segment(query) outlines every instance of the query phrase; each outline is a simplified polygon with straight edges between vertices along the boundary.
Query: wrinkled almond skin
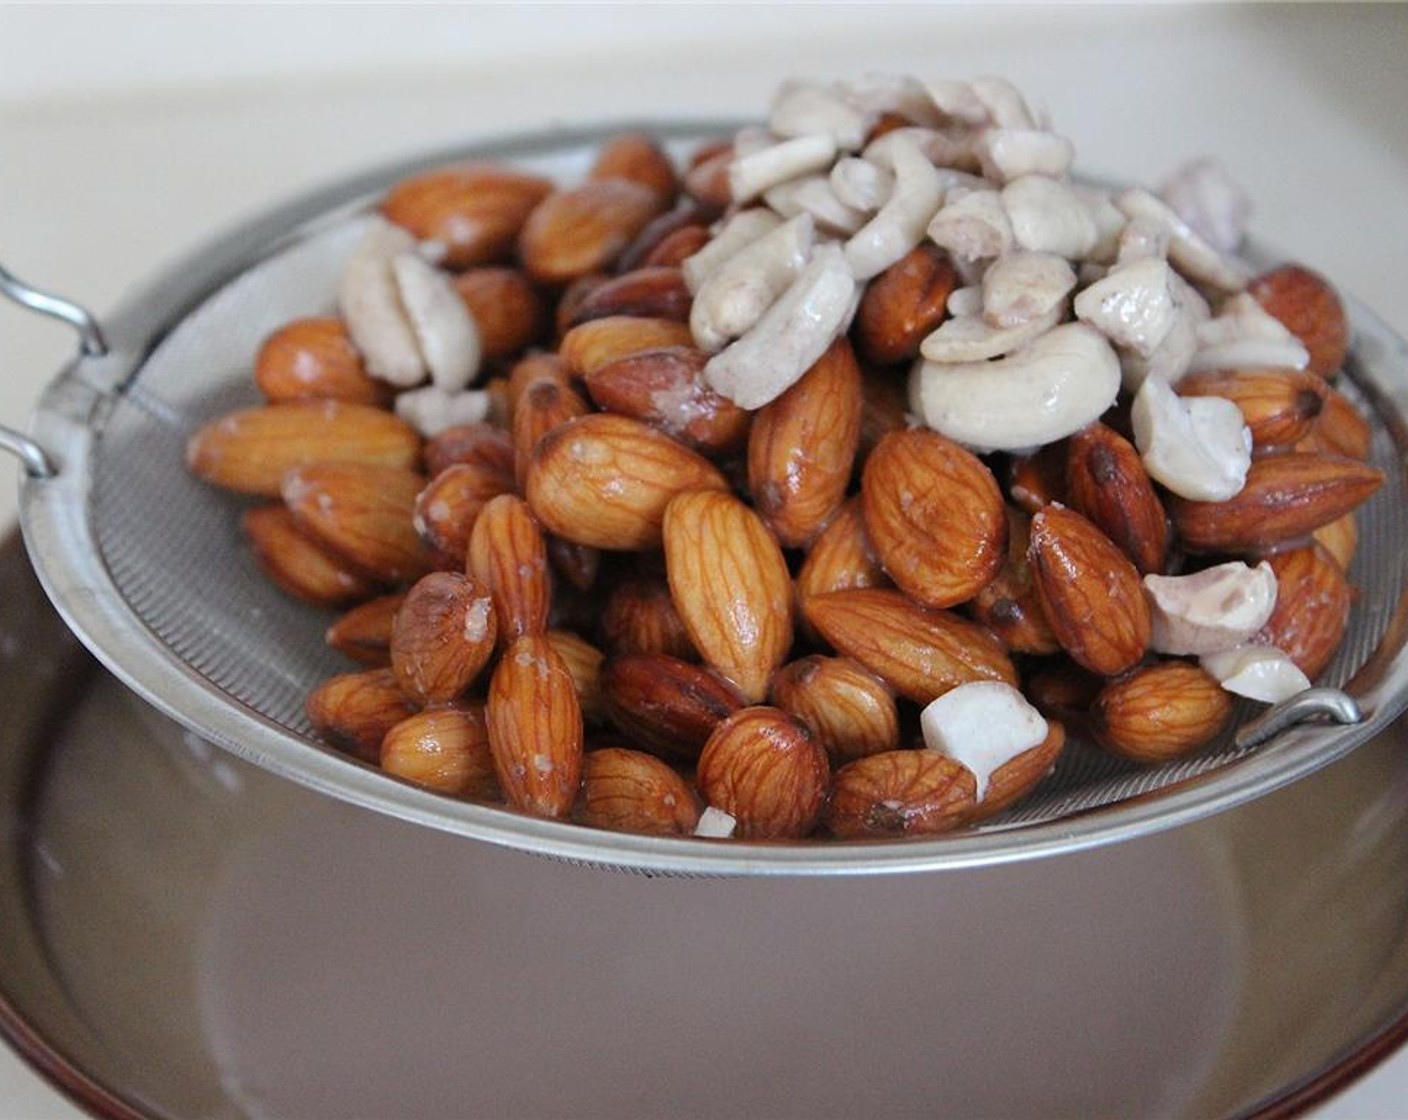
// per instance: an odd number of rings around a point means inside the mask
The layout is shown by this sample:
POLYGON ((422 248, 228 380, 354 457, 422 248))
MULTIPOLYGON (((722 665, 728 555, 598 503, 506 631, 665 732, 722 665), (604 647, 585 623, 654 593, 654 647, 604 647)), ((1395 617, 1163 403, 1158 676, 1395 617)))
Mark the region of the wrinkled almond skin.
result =
POLYGON ((1369 460, 1372 447, 1373 430, 1368 421, 1344 393, 1327 385, 1324 397, 1324 406, 1313 432, 1319 446, 1332 453, 1363 461, 1369 460))
POLYGON ((1226 502, 1199 502, 1175 497, 1170 502, 1170 513, 1183 544, 1191 551, 1232 552, 1259 550, 1301 538, 1353 510, 1371 496, 1383 482, 1382 472, 1361 462, 1340 456, 1296 451, 1268 455, 1253 459, 1243 490, 1226 502))
POLYGON ((602 706, 609 720, 635 745, 668 760, 685 763, 694 761, 717 725, 744 705, 736 689, 708 668, 663 654, 634 653, 610 657, 602 666, 599 681, 602 706))
POLYGON ((389 397, 387 386, 370 377, 342 319, 334 317, 296 319, 273 332, 261 345, 254 362, 254 381, 269 402, 309 399, 334 399, 346 402, 373 405, 385 404, 389 397))
POLYGON ((575 815, 577 821, 588 826, 639 834, 689 836, 697 823, 699 811, 694 791, 681 775, 668 765, 650 754, 622 748, 609 747, 588 752, 584 761, 582 793, 575 815))
POLYGON ((544 338, 548 319, 546 304, 536 288, 519 269, 505 267, 483 267, 470 269, 454 277, 453 285, 476 323, 483 359, 487 362, 496 362, 509 358, 544 338))
POLYGON ((416 705, 403 694, 390 668, 377 668, 333 676, 320 684, 307 696, 306 709, 310 722, 321 737, 340 749, 364 761, 379 762, 381 746, 387 731, 416 711, 416 705))
POLYGON ((586 415, 590 410, 589 405, 577 391, 569 385, 548 379, 540 379, 529 384, 515 403, 513 425, 515 476, 520 489, 524 486, 529 467, 538 444, 545 435, 571 420, 586 415))
POLYGON ((1066 735, 1064 725, 1056 720, 1049 720, 1047 734, 1041 743, 1015 757, 992 772, 982 799, 974 807, 969 816, 970 823, 989 818, 1001 812, 1026 796, 1051 772, 1065 747, 1066 735))
POLYGON ((605 717, 601 699, 600 674, 604 659, 602 652, 575 632, 555 629, 546 631, 545 637, 566 666, 576 689, 584 720, 589 724, 602 722, 605 717))
POLYGON ((574 307, 568 321, 569 328, 596 319, 613 316, 631 316, 688 322, 692 299, 679 268, 655 266, 642 268, 621 274, 592 287, 574 307))
POLYGON ((1028 561, 1043 612, 1059 643, 1076 662, 1102 676, 1113 676, 1132 667, 1143 657, 1151 638, 1151 620, 1138 571, 1128 557, 1084 515, 1054 504, 1037 513, 1031 522, 1028 561))
POLYGON ((505 490, 512 488, 515 482, 513 444, 508 432, 487 422, 476 422, 455 426, 445 429, 427 441, 423 450, 427 474, 432 480, 443 470, 456 463, 469 463, 499 476, 505 490))
POLYGON ((964 824, 975 802, 976 780, 967 768, 940 752, 928 749, 904 749, 883 752, 850 762, 835 773, 825 821, 827 829, 839 839, 891 838, 937 834, 950 831, 964 824))
POLYGON ((571 541, 603 549, 636 550, 656 548, 660 543, 666 506, 678 492, 702 489, 726 491, 728 482, 713 464, 656 429, 629 418, 600 412, 557 427, 539 441, 528 469, 524 490, 530 508, 545 528, 571 541))
POLYGON ((1355 513, 1350 513, 1316 530, 1312 536, 1314 541, 1320 544, 1339 565, 1342 571, 1348 575, 1357 548, 1358 538, 1357 520, 1355 513))
POLYGON ((547 629, 552 597, 552 584, 546 544, 540 528, 523 500, 512 494, 502 494, 487 502, 475 520, 468 544, 466 571, 488 589, 492 598, 500 641, 506 646, 521 635, 541 633, 547 629))
POLYGON ((657 142, 650 134, 642 132, 624 132, 608 138, 602 145, 588 174, 589 181, 623 180, 648 188, 658 196, 663 206, 671 204, 678 191, 678 180, 673 163, 657 142))
POLYGON ((1251 280, 1247 290, 1267 312, 1277 319, 1303 343, 1310 355, 1309 371, 1328 378, 1343 366, 1349 343, 1349 325, 1343 305, 1332 285, 1320 274, 1297 264, 1284 264, 1251 280))
POLYGON ((643 267, 662 266, 678 266, 703 248, 712 238, 709 227, 704 224, 689 224, 673 230, 651 246, 640 262, 643 267))
POLYGON ((530 213, 554 190, 551 181, 492 163, 465 163, 432 171, 400 181, 385 195, 380 208, 384 217, 411 232, 418 240, 435 242, 445 247, 444 265, 454 270, 501 260, 509 256, 530 213))
POLYGON ((475 463, 455 463, 438 473, 416 496, 413 514, 415 532, 430 546, 462 563, 475 522, 487 502, 513 488, 513 479, 475 463))
POLYGON ((191 435, 186 451, 188 469, 206 482, 241 493, 278 498, 286 473, 294 468, 322 461, 352 460, 364 464, 410 469, 418 464, 421 444, 419 433, 391 413, 372 406, 329 400, 283 402, 232 412, 208 423, 191 435))
POLYGON ((1233 697, 1209 674, 1195 663, 1168 659, 1145 666, 1104 686, 1093 705, 1091 724, 1100 743, 1114 754, 1142 763, 1159 763, 1186 755, 1208 744, 1229 723, 1233 708, 1233 697))
POLYGON ((481 702, 431 706, 390 728, 383 740, 380 753, 380 766, 386 772, 426 788, 457 797, 485 801, 498 801, 502 799, 488 740, 484 706, 481 702))
POLYGON ((949 607, 970 599, 997 576, 1007 556, 1008 524, 1001 492, 989 468, 969 451, 931 429, 915 428, 886 435, 867 459, 862 476, 862 505, 867 533, 888 575, 904 591, 927 606, 949 607))
POLYGON ((732 144, 725 141, 702 148, 694 154, 682 178, 682 188, 689 197, 705 208, 720 212, 726 209, 733 201, 727 172, 734 156, 732 144))
POLYGON ((863 402, 861 373, 849 343, 843 338, 836 340, 796 383, 755 414, 748 440, 748 486, 757 511, 785 547, 804 546, 816 537, 844 500, 859 443, 863 402))
POLYGON ((318 606, 337 606, 368 597, 378 591, 378 585, 301 529, 289 511, 283 506, 274 505, 246 510, 241 525, 261 569, 275 584, 292 597, 318 606))
POLYGON ((961 281, 945 251, 928 242, 915 248, 869 283, 858 307, 854 329, 859 351, 865 360, 880 365, 892 365, 913 360, 918 356, 921 342, 945 319, 948 298, 961 281))
POLYGON ((890 586, 890 578, 886 575, 867 533, 859 496, 845 502, 810 547, 796 580, 796 588, 799 601, 804 604, 812 597, 835 591, 890 586))
POLYGON ((395 616, 405 599, 405 593, 393 593, 375 597, 348 610, 331 624, 324 635, 327 645, 360 664, 370 667, 390 666, 390 641, 395 616))
POLYGON ((391 666, 402 692, 422 705, 450 702, 461 697, 476 679, 494 651, 496 624, 492 600, 487 589, 473 577, 455 572, 433 572, 412 585, 393 623, 390 645, 391 666))
POLYGON ((586 375, 585 384, 592 399, 601 409, 641 420, 661 430, 703 454, 713 456, 730 454, 744 448, 753 416, 710 388, 702 376, 708 356, 693 346, 669 346, 638 352, 605 364, 586 375))
POLYGON ((1333 658, 1346 630, 1354 594, 1342 568, 1324 547, 1314 545, 1276 553, 1266 558, 1277 579, 1277 598, 1272 614, 1255 640, 1282 649, 1312 681, 1321 674, 1333 658))
POLYGON ((580 787, 583 763, 584 723, 572 674, 546 635, 526 635, 508 646, 491 677, 486 711, 489 741, 499 782, 511 807, 538 816, 563 818, 570 814, 580 787))
POLYGON ((682 232, 695 239, 702 233, 701 245, 709 239, 708 225, 712 218, 709 212, 686 199, 671 210, 659 215, 645 226, 618 260, 618 270, 623 273, 646 267, 678 267, 682 260, 696 250, 692 248, 682 254, 674 247, 664 248, 682 232), (657 258, 662 256, 670 258, 663 260, 657 258))
POLYGON ((737 686, 745 699, 756 703, 766 696, 770 675, 785 659, 793 638, 790 576, 779 545, 757 514, 731 494, 710 490, 681 493, 670 501, 663 516, 663 538, 667 575, 675 608, 704 660, 737 686))
POLYGON ((559 354, 569 373, 575 377, 584 378, 608 364, 642 352, 668 347, 694 347, 693 335, 687 324, 671 319, 625 315, 613 315, 592 319, 572 327, 563 335, 559 348, 559 354))
POLYGON ((1014 503, 1023 511, 1033 514, 1055 502, 1066 504, 1067 451, 1065 441, 1057 441, 1027 455, 1014 458, 1009 466, 1008 493, 1014 503))
POLYGON ((1098 421, 1071 436, 1067 442, 1066 479, 1066 500, 1070 506, 1088 518, 1133 561, 1140 574, 1163 573, 1169 545, 1168 518, 1137 450, 1128 440, 1098 421))
POLYGON ((772 703, 804 723, 826 750, 832 763, 839 766, 854 759, 898 747, 900 734, 898 712, 894 698, 886 684, 853 659, 812 655, 784 666, 773 677, 771 692, 772 703))
POLYGON ((601 630, 606 647, 614 654, 641 653, 659 653, 685 660, 697 660, 698 654, 673 603, 668 585, 663 579, 633 578, 621 581, 612 589, 601 616, 601 630))
POLYGON ((1251 434, 1254 448, 1261 449, 1293 445, 1311 432, 1324 408, 1328 386, 1322 377, 1312 372, 1281 368, 1243 368, 1192 373, 1179 380, 1176 391, 1183 397, 1212 396, 1230 400, 1238 406, 1251 434))
POLYGON ((855 659, 886 682, 901 696, 924 705, 961 683, 993 679, 1016 686, 1017 674, 1001 642, 985 628, 945 610, 921 607, 897 590, 862 589, 836 592, 810 598, 804 606, 810 623, 835 649, 855 659))
POLYGON ((999 637, 1005 646, 1014 652, 1043 655, 1057 653, 1061 647, 1047 621, 1035 589, 1027 556, 1029 541, 1030 518, 1024 513, 1008 505, 1006 509, 1009 526, 1007 558, 999 574, 972 599, 969 609, 973 617, 999 637))
POLYGON ((282 486, 283 500, 300 526, 326 546, 374 578, 392 584, 410 582, 428 570, 432 559, 414 524, 415 501, 426 483, 422 476, 410 470, 357 462, 332 461, 311 464, 289 471, 282 486))
POLYGON ((549 195, 533 211, 524 224, 518 242, 519 255, 526 272, 534 279, 545 284, 564 284, 580 276, 610 268, 645 225, 665 208, 666 202, 652 189, 620 178, 587 182, 549 195))
POLYGON ((827 797, 830 773, 826 753, 804 725, 777 708, 760 706, 741 709, 722 723, 709 738, 699 758, 695 781, 706 803, 732 815, 737 822, 735 836, 744 839, 784 839, 805 837, 815 829, 827 797))

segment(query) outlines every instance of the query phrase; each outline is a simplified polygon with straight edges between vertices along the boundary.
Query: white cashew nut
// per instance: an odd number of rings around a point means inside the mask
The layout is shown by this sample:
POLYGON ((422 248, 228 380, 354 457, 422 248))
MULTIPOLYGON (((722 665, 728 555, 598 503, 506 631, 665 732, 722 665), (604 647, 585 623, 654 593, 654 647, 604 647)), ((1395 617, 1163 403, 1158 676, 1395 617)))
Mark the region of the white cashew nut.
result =
POLYGON ((958 260, 973 261, 995 258, 1013 246, 1015 242, 1012 224, 998 192, 992 188, 951 193, 928 227, 927 232, 930 239, 958 260))
POLYGON ((777 136, 792 138, 820 134, 829 136, 839 150, 856 151, 862 147, 872 123, 871 115, 846 99, 842 91, 813 82, 794 81, 783 82, 774 98, 769 117, 770 130, 777 136))
POLYGON ((1231 297, 1223 303, 1217 316, 1201 323, 1196 327, 1197 349, 1190 362, 1189 372, 1259 366, 1304 369, 1309 363, 1309 355, 1304 345, 1277 319, 1264 310, 1254 297, 1244 292, 1231 297))
POLYGON ((1169 259, 1189 279, 1226 292, 1241 291, 1251 278, 1251 271, 1240 262, 1221 252, 1197 233, 1166 203, 1142 188, 1132 188, 1120 193, 1115 200, 1118 207, 1131 219, 1145 219, 1163 224, 1170 233, 1169 259))
POLYGON ((976 681, 959 685, 930 702, 920 714, 921 728, 926 747, 940 752, 965 766, 976 778, 976 801, 984 800, 993 773, 1020 755, 1042 743, 1049 731, 1046 721, 1017 688, 998 681, 976 681))
POLYGON ((710 274, 733 255, 782 224, 782 219, 767 208, 754 208, 737 212, 723 224, 700 250, 683 261, 681 267, 686 286, 692 294, 697 293, 710 274))
POLYGON ((1204 655, 1230 650, 1249 641, 1264 626, 1274 610, 1277 593, 1277 579, 1269 564, 1263 561, 1254 568, 1236 560, 1190 574, 1178 576, 1145 575, 1143 581, 1152 621, 1151 650, 1172 655, 1204 655))
POLYGON ((1199 659, 1201 666, 1229 692, 1267 703, 1279 703, 1310 687, 1311 683, 1285 652, 1275 647, 1256 645, 1245 645, 1233 649, 1203 656, 1199 659))
POLYGON ((1027 174, 1039 174, 1055 177, 1065 175, 1074 163, 1075 149, 1070 140, 1049 131, 1026 128, 992 128, 982 130, 977 139, 975 149, 986 178, 1004 184, 1027 174))
POLYGON ((1183 498, 1200 501, 1225 501, 1241 491, 1251 462, 1252 437, 1236 404, 1219 396, 1180 398, 1168 384, 1156 377, 1147 377, 1134 399, 1130 413, 1135 445, 1150 476, 1183 498))
POLYGON ((837 161, 830 173, 830 185, 837 199, 844 204, 860 211, 873 212, 879 209, 889 197, 894 188, 894 175, 892 171, 862 158, 846 157, 837 161))
POLYGON ((819 133, 778 142, 762 149, 734 159, 727 170, 731 196, 735 203, 745 203, 760 195, 769 188, 793 178, 829 169, 837 153, 835 141, 830 137, 819 133))
POLYGON ((1014 180, 1002 188, 1001 197, 1011 223, 1014 239, 1019 246, 1030 250, 1050 252, 1074 260, 1083 259, 1095 246, 1100 235, 1091 213, 1068 182, 1033 173, 1014 180))
POLYGON ((434 385, 449 394, 464 389, 479 371, 482 353, 478 327, 447 274, 413 253, 401 253, 392 259, 391 265, 402 307, 409 321, 421 355, 434 385))
POLYGON ((430 438, 451 427, 481 421, 487 416, 490 406, 490 396, 485 390, 464 390, 452 393, 433 384, 399 393, 395 401, 395 413, 426 437, 430 438))
MULTIPOLYGON (((923 358, 934 363, 956 363, 981 362, 1001 357, 1029 345, 1056 326, 1064 317, 1064 303, 1059 303, 1037 317, 1009 326, 1001 327, 992 325, 980 314, 958 315, 945 321, 921 341, 920 352, 923 358)), ((969 300, 964 297, 958 305, 966 310, 969 300)), ((960 289, 968 293, 976 289, 960 289)))
POLYGON ((1131 350, 1143 357, 1149 357, 1165 339, 1174 326, 1177 313, 1172 294, 1172 271, 1162 258, 1148 257, 1116 266, 1103 279, 1091 284, 1077 295, 1073 305, 1076 316, 1095 327, 1118 346, 1131 350))
POLYGON ((1053 309, 1064 308, 1066 298, 1076 286, 1076 274, 1065 258, 1053 254, 1014 250, 1000 256, 987 268, 982 281, 982 316, 987 323, 995 327, 1013 327, 1048 316, 1053 309))
POLYGON ((865 223, 869 212, 849 206, 836 195, 828 175, 817 174, 788 181, 766 191, 763 196, 765 203, 784 218, 793 218, 801 214, 808 214, 823 231, 834 235, 845 236, 854 235, 865 223))
POLYGON ((713 354, 752 327, 800 273, 809 258, 815 238, 814 224, 810 215, 803 214, 786 222, 731 256, 709 275, 692 302, 689 322, 697 346, 713 354))
POLYGON ((424 380, 426 371, 413 330, 402 309, 391 262, 398 254, 415 252, 416 242, 411 233, 379 217, 372 218, 369 228, 345 265, 340 279, 338 295, 339 307, 353 342, 362 354, 369 373, 397 387, 409 387, 424 380))
POLYGON ((889 199, 872 219, 846 242, 845 255, 855 277, 862 281, 875 277, 918 245, 941 203, 944 187, 940 173, 915 144, 900 144, 893 149, 895 184, 889 199))

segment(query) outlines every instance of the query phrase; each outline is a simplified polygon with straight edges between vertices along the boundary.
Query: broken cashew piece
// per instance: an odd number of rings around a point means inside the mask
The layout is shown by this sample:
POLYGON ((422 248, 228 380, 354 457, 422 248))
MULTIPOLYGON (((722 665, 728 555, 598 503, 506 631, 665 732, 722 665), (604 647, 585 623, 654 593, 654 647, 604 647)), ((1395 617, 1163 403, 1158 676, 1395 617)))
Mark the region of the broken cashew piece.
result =
POLYGON ((793 80, 784 82, 774 99, 769 116, 769 129, 779 137, 796 138, 817 134, 827 135, 839 150, 856 151, 862 147, 872 123, 871 115, 846 99, 843 93, 835 88, 811 82, 793 80))
POLYGON ((900 144, 893 149, 895 182, 891 195, 875 216, 845 243, 845 257, 856 280, 869 280, 899 260, 918 245, 941 203, 944 189, 941 174, 915 144, 900 144))
POLYGON ((447 274, 413 253, 401 253, 392 259, 391 265, 401 305, 409 321, 420 353, 433 384, 446 393, 453 393, 465 388, 480 370, 482 351, 478 327, 447 274))
POLYGON ((927 232, 930 239, 958 260, 973 261, 995 258, 1012 247, 1015 242, 1012 224, 998 191, 989 188, 962 192, 952 192, 928 226, 927 232))
MULTIPOLYGON (((986 361, 1004 356, 1029 345, 1055 327, 1064 316, 1064 303, 1059 303, 1034 318, 1009 326, 993 326, 981 315, 981 305, 976 313, 970 314, 954 311, 954 317, 947 320, 921 341, 920 354, 925 359, 938 364, 986 361)), ((951 299, 950 306, 967 311, 971 301, 965 297, 956 302, 951 299)), ((965 292, 976 292, 978 289, 958 289, 965 292)))
POLYGON ((1116 266, 1102 279, 1090 285, 1076 296, 1073 306, 1077 318, 1092 325, 1117 345, 1147 358, 1162 344, 1175 324, 1177 313, 1173 298, 1171 271, 1166 261, 1157 257, 1146 257, 1116 266))
POLYGON ((1217 397, 1180 398, 1161 378, 1147 377, 1134 399, 1130 413, 1135 445, 1150 476, 1181 497, 1198 501, 1224 501, 1241 492, 1251 460, 1252 439, 1239 408, 1231 401, 1217 397))
POLYGON ((1217 316, 1199 323, 1196 329, 1197 347, 1188 367, 1190 372, 1260 366, 1305 369, 1309 363, 1309 355, 1304 345, 1277 319, 1265 311, 1250 293, 1242 292, 1224 301, 1217 316))
POLYGON ((732 256, 782 224, 782 219, 767 208, 753 208, 736 213, 722 225, 699 251, 683 261, 681 267, 682 275, 690 294, 697 294, 709 275, 732 256))
POLYGON ((374 376, 396 387, 410 387, 425 380, 426 371, 412 327, 402 309, 391 262, 399 254, 416 252, 416 241, 410 233, 379 217, 374 217, 362 239, 348 260, 341 274, 338 293, 339 308, 353 342, 362 354, 368 370, 374 376))
POLYGON ((1047 316, 1054 309, 1064 309, 1065 299, 1078 283, 1075 272, 1064 258, 1052 254, 1015 250, 999 256, 985 272, 982 281, 982 317, 993 327, 1013 327, 1047 316))
POLYGON ((731 196, 735 203, 746 203, 770 188, 794 178, 828 170, 837 155, 835 140, 823 134, 812 134, 779 142, 736 159, 729 165, 728 174, 731 196))
POLYGON ((396 414, 428 439, 451 427, 482 421, 488 414, 490 406, 489 393, 483 390, 466 390, 451 392, 432 384, 397 394, 394 407, 396 414))
POLYGON ((1081 260, 1089 254, 1099 240, 1099 231, 1090 210, 1067 182, 1040 174, 1020 176, 1001 189, 1001 200, 1010 220, 1015 243, 1025 249, 1054 253, 1070 260, 1081 260))
POLYGON ((1045 720, 1017 689, 1003 682, 977 681, 958 685, 931 702, 921 711, 920 722, 926 747, 938 751, 966 767, 976 778, 976 801, 983 802, 992 774, 1004 765, 1043 742, 1049 730, 1045 720))
POLYGON ((1170 655, 1207 655, 1230 650, 1247 642, 1264 626, 1274 610, 1278 586, 1272 567, 1263 561, 1254 568, 1240 561, 1220 564, 1192 574, 1177 576, 1147 575, 1142 579, 1151 610, 1153 629, 1150 649, 1170 655))
POLYGON ((1233 649, 1202 656, 1199 664, 1228 691, 1255 700, 1272 704, 1279 703, 1309 688, 1312 683, 1284 651, 1272 646, 1244 645, 1233 649))
POLYGON ((1119 193, 1114 202, 1131 220, 1144 219, 1163 224, 1170 231, 1169 258, 1189 279, 1226 292, 1241 291, 1251 278, 1250 270, 1234 258, 1219 251, 1190 227, 1171 207, 1151 193, 1141 188, 1132 188, 1119 193))
POLYGON ((693 299, 689 322, 696 344, 706 352, 715 353, 752 327, 801 272, 810 256, 815 237, 814 222, 810 215, 803 214, 786 222, 735 253, 710 273, 693 299))

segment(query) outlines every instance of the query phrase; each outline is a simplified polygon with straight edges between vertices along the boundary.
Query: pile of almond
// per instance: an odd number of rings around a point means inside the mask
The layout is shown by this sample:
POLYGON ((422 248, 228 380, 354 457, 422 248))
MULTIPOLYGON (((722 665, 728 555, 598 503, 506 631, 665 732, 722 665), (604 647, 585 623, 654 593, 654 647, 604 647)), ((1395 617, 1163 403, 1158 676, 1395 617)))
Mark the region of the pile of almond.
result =
POLYGON ((1256 276, 1238 257, 1246 202, 1212 163, 1187 167, 1159 191, 1094 189, 1070 178, 1073 150, 1008 82, 869 77, 856 82, 784 84, 764 125, 676 160, 647 134, 609 138, 583 181, 563 185, 495 162, 456 164, 399 182, 385 195, 344 271, 332 315, 291 322, 263 342, 253 372, 266 403, 213 420, 189 440, 189 467, 208 482, 257 498, 242 520, 255 557, 281 589, 316 606, 342 608, 327 641, 364 667, 316 685, 307 712, 324 739, 396 776, 447 794, 614 830, 743 838, 888 837, 940 832, 986 819, 1030 792, 1053 770, 1071 724, 1116 756, 1152 764, 1200 750, 1229 723, 1236 693, 1272 703, 1308 686, 1333 657, 1351 611, 1355 510, 1383 481, 1368 463, 1371 427, 1336 385, 1349 337, 1341 302, 1321 276, 1293 264, 1256 276))

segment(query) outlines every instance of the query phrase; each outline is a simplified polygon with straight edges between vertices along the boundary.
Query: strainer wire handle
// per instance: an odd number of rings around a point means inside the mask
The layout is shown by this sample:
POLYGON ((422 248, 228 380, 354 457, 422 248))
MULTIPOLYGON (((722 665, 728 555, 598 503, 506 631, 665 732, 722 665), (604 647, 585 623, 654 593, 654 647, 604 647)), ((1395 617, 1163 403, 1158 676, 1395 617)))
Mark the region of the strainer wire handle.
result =
MULTIPOLYGON (((22 306, 68 323, 79 332, 81 354, 88 356, 102 356, 109 351, 100 323, 88 310, 73 302, 30 286, 0 264, 0 292, 22 306)), ((45 449, 29 437, 0 424, 0 448, 13 453, 20 459, 28 475, 36 479, 53 477, 58 471, 45 449)))

